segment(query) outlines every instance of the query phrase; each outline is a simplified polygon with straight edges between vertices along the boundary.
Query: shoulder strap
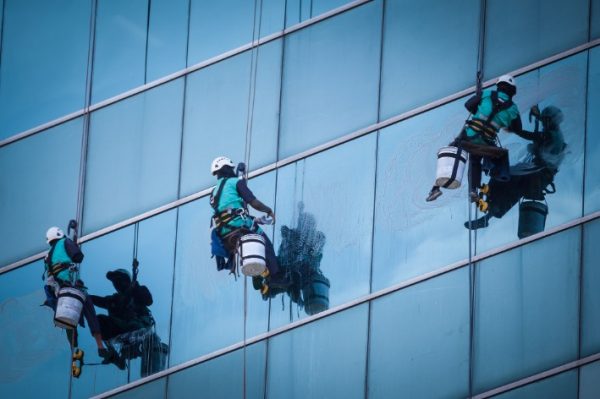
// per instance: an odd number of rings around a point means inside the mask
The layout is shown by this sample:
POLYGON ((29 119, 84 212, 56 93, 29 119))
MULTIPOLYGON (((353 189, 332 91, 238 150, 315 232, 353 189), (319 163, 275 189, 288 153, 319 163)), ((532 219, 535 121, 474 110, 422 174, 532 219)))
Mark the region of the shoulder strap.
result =
POLYGON ((56 242, 54 245, 52 245, 47 255, 44 260, 44 264, 45 268, 43 273, 42 276, 42 280, 44 280, 46 276, 46 274, 50 269, 52 265, 52 257, 56 246, 56 242))
POLYGON ((495 116, 500 112, 509 108, 513 104, 511 98, 501 103, 498 98, 498 91, 492 91, 491 95, 492 107, 492 111, 486 120, 486 123, 490 123, 495 116))
POLYGON ((52 260, 53 254, 55 250, 57 243, 57 242, 53 245, 52 245, 48 253, 46 258, 46 262, 45 262, 48 267, 51 266, 52 266, 52 260))
POLYGON ((211 206, 215 212, 215 213, 218 212, 218 206, 222 193, 225 184, 229 178, 224 178, 221 183, 214 197, 211 197, 211 201, 210 199, 211 206))

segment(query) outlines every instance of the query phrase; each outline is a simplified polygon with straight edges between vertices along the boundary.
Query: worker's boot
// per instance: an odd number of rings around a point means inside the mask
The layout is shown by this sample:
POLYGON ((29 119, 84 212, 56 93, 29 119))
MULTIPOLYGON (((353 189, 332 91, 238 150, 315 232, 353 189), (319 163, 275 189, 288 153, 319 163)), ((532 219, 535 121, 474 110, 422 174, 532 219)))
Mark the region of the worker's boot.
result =
POLYGON ((484 228, 488 227, 491 215, 487 214, 485 214, 485 215, 475 220, 470 223, 467 220, 464 224, 465 228, 473 230, 484 228))
POLYGON ((439 186, 435 186, 435 184, 430 191, 426 199, 427 202, 430 202, 435 200, 441 196, 443 194, 439 186))

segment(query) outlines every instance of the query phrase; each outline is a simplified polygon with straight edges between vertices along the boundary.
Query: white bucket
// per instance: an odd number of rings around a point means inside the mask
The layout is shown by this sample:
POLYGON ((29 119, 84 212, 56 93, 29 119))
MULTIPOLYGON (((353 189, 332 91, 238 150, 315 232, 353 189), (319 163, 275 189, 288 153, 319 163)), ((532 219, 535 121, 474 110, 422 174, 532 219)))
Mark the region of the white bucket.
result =
POLYGON ((257 276, 264 272, 266 268, 265 247, 265 238, 258 234, 248 234, 241 237, 240 241, 241 255, 241 269, 243 274, 247 276, 257 276))
POLYGON ((444 188, 453 189, 460 188, 461 182, 468 157, 468 153, 464 150, 451 146, 441 148, 438 152, 438 156, 436 180, 436 185, 444 188))
POLYGON ((59 290, 57 304, 54 319, 55 325, 62 328, 71 329, 76 328, 80 318, 85 298, 85 294, 79 290, 69 287, 65 287, 59 290))

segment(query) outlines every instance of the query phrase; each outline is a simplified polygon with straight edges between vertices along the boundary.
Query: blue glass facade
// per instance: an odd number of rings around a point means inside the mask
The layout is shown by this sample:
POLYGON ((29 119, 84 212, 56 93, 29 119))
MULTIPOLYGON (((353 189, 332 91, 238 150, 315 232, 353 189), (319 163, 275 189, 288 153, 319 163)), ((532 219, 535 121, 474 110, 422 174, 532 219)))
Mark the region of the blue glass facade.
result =
MULTIPOLYGON (((509 1, 303 0, 131 0, 0 0, 0 322, 0 397, 36 398, 45 386, 49 397, 255 398, 356 397, 465 398, 593 398, 600 395, 600 296, 599 291, 600 181, 595 172, 600 161, 600 2, 596 0, 509 1), (510 72, 516 75, 518 92, 515 98, 526 130, 535 129, 529 107, 559 108, 564 118, 559 127, 566 145, 558 170, 552 177, 556 192, 545 196, 548 213, 540 234, 519 241, 524 195, 516 199, 503 214, 490 219, 488 228, 470 231, 463 224, 483 215, 468 203, 466 188, 446 192, 435 203, 424 200, 435 176, 435 153, 459 133, 468 114, 462 105, 473 93, 479 67, 486 81, 510 72), (63 332, 52 324, 52 310, 43 306, 44 232, 54 224, 66 230, 68 219, 78 219, 84 258, 80 274, 90 294, 108 297, 116 291, 106 273, 120 268, 130 270, 134 256, 139 262, 138 280, 153 294, 151 338, 121 365, 101 364, 88 326, 79 329, 79 346, 87 353, 80 378, 70 378, 71 354, 63 332), (315 260, 311 269, 293 266, 298 290, 263 296, 248 279, 217 270, 211 257, 208 196, 215 182, 208 169, 212 159, 221 154, 250 166, 249 188, 277 214, 277 225, 264 227, 281 259, 290 246, 315 260), (313 304, 315 290, 327 286, 326 303, 313 304)), ((513 134, 499 134, 513 166, 532 157, 529 142, 513 134)))

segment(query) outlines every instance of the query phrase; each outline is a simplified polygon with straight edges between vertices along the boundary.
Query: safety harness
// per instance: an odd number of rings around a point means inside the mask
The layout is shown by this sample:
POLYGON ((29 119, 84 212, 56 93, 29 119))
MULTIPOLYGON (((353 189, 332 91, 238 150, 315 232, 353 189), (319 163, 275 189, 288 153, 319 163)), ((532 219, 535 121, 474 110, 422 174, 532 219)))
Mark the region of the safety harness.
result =
MULTIPOLYGON (((66 263, 60 263, 52 264, 52 258, 57 244, 55 243, 49 251, 44 261, 46 268, 45 273, 57 279, 57 275, 63 271, 68 269, 74 264, 65 262, 66 263)), ((43 273, 42 280, 46 277, 43 273)))
POLYGON ((497 123, 493 122, 493 118, 500 112, 509 108, 513 105, 512 98, 502 102, 498 97, 498 91, 491 91, 492 110, 488 117, 484 119, 475 116, 465 122, 466 127, 470 128, 476 133, 475 137, 481 136, 485 141, 491 144, 496 144, 497 134, 501 127, 497 123))
POLYGON ((215 195, 210 197, 210 204, 214 211, 214 214, 212 218, 212 223, 215 228, 219 229, 228 225, 231 221, 237 217, 245 217, 247 214, 247 210, 243 208, 234 209, 232 208, 228 208, 220 212, 218 211, 218 207, 223 190, 226 183, 229 178, 224 178, 221 183, 215 195))

